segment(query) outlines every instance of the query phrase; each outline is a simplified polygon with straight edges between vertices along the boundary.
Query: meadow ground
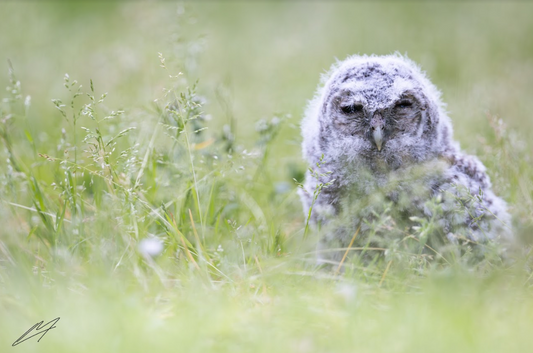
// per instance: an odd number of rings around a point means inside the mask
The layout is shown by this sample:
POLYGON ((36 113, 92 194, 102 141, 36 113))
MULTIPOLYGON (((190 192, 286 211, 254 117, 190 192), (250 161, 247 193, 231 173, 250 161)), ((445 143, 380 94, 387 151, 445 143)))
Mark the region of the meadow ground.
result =
POLYGON ((533 112, 533 4, 524 3, 471 2, 402 3, 206 2, 27 2, 0 2, 0 86, 4 86, 0 114, 0 351, 47 352, 252 352, 530 352, 533 346, 533 284, 528 247, 532 241, 533 185, 532 151, 533 112), (468 251, 429 254, 418 247, 398 246, 421 236, 417 233, 386 248, 370 263, 351 258, 343 275, 316 269, 313 251, 319 234, 304 232, 306 221, 296 191, 306 168, 300 153, 299 119, 318 82, 319 76, 337 59, 356 53, 386 54, 397 51, 406 53, 423 67, 441 91, 454 125, 456 138, 467 152, 478 155, 488 168, 496 193, 508 201, 517 241, 505 262, 489 250, 480 261, 472 261, 468 251), (39 343, 35 337, 12 348, 11 344, 36 322, 61 318, 39 343))

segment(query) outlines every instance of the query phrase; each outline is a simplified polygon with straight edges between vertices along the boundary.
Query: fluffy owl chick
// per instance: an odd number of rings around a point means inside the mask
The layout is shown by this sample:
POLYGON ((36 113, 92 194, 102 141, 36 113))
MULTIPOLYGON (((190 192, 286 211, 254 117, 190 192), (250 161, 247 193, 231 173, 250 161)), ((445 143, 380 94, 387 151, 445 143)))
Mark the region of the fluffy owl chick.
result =
POLYGON ((491 184, 482 163, 475 157, 464 154, 453 139, 451 122, 440 99, 440 93, 415 63, 398 54, 385 56, 353 56, 335 64, 323 78, 315 96, 310 102, 302 123, 303 153, 314 172, 308 171, 303 189, 300 193, 305 213, 312 207, 312 223, 325 225, 336 223, 334 227, 327 231, 322 241, 322 248, 330 246, 346 247, 356 228, 361 226, 362 237, 371 230, 371 220, 381 213, 390 212, 395 226, 414 227, 424 219, 431 219, 438 227, 434 227, 444 241, 454 240, 458 236, 475 241, 508 237, 509 216, 506 210, 506 203, 491 192, 491 184), (321 184, 332 184, 318 192, 321 184))

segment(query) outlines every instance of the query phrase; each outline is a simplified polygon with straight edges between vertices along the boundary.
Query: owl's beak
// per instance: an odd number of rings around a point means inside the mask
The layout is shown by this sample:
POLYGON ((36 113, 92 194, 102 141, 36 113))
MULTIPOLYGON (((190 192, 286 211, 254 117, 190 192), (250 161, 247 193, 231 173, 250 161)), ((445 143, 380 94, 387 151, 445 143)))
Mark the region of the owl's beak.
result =
POLYGON ((373 138, 379 152, 381 150, 383 142, 383 127, 384 123, 383 118, 380 113, 375 113, 372 118, 370 125, 371 125, 372 133, 373 138))
POLYGON ((381 151, 383 140, 383 132, 381 126, 379 126, 374 128, 373 135, 374 140, 378 149, 378 151, 381 151))

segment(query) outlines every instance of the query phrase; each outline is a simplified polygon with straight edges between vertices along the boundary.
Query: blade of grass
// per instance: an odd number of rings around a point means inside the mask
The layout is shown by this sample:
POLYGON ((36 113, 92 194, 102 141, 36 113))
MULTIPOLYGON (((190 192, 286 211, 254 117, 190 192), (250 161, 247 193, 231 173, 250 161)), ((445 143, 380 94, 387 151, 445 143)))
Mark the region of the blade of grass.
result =
POLYGON ((394 260, 390 260, 388 264, 387 265, 387 266, 379 283, 378 287, 381 287, 382 284, 385 279, 386 276, 393 261, 394 260))
POLYGON ((359 226, 351 240, 351 241, 343 256, 343 257, 337 268, 335 272, 335 275, 337 275, 340 271, 349 251, 351 248, 360 230, 361 226, 360 224, 359 226))

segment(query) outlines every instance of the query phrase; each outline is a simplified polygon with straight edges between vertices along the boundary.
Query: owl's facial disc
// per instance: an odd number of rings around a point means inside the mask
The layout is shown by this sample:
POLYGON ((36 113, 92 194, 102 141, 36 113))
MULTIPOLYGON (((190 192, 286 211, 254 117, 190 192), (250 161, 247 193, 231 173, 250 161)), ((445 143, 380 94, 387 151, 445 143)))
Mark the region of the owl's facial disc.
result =
POLYGON ((343 135, 353 136, 359 142, 359 146, 363 146, 375 157, 379 155, 384 157, 403 151, 409 151, 405 148, 404 143, 416 144, 421 130, 422 118, 422 112, 425 108, 423 98, 416 89, 409 88, 397 93, 391 90, 390 86, 384 86, 377 90, 363 90, 357 91, 350 87, 344 90, 331 100, 331 113, 333 126, 343 135), (387 97, 383 99, 380 94, 387 97), (390 95, 393 99, 387 99, 390 95))

